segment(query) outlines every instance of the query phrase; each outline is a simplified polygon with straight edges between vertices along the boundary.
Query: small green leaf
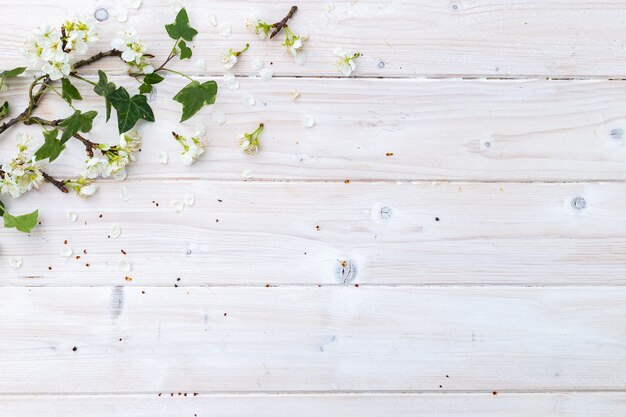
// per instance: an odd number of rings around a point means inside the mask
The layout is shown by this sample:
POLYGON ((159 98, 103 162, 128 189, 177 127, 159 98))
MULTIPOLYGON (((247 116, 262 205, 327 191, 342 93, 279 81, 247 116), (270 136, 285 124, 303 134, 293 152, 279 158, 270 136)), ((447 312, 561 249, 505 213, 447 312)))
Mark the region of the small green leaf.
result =
POLYGON ((61 141, 57 139, 59 131, 56 127, 55 129, 43 132, 43 134, 45 141, 43 145, 35 152, 35 156, 37 160, 42 160, 48 158, 50 162, 54 161, 66 147, 61 141))
POLYGON ((62 86, 62 98, 66 100, 70 105, 72 102, 72 100, 82 100, 82 96, 78 90, 75 86, 71 84, 70 80, 67 78, 61 78, 62 86))
POLYGON ((183 108, 181 123, 194 115, 205 105, 209 105, 215 102, 218 87, 216 81, 207 81, 201 84, 197 81, 193 81, 186 86, 174 96, 174 100, 182 104, 183 108))
POLYGON ((98 115, 96 111, 89 111, 83 114, 80 110, 76 110, 74 114, 60 122, 59 126, 63 127, 64 131, 60 140, 62 145, 75 134, 79 132, 85 133, 90 131, 92 127, 94 118, 98 115))
POLYGON ((182 38, 187 41, 192 41, 194 36, 199 32, 189 25, 189 19, 185 8, 182 8, 177 15, 174 23, 165 25, 165 28, 168 34, 172 39, 177 40, 182 38))
POLYGON ((110 95, 110 99, 113 106, 117 111, 118 125, 118 129, 120 133, 124 133, 134 127, 138 120, 143 119, 147 121, 154 122, 155 118, 152 110, 147 101, 146 96, 139 94, 131 97, 125 88, 120 87, 110 95))
POLYGON ((164 80, 164 77, 163 77, 156 73, 152 73, 145 76, 142 84, 139 89, 139 92, 142 94, 150 93, 153 89, 152 86, 159 83, 164 80))
POLYGON ((4 71, 0 73, 0 78, 6 78, 15 77, 23 73, 26 69, 26 67, 18 67, 13 69, 4 71))
POLYGON ((26 233, 30 233, 37 224, 38 220, 38 210, 36 210, 31 213, 18 216, 14 216, 10 214, 3 208, 4 228, 15 228, 19 231, 26 233))
POLYGON ((9 105, 8 101, 5 101, 0 107, 0 119, 8 115, 9 111, 9 105))
POLYGON ((101 70, 98 71, 99 77, 99 81, 94 87, 94 92, 100 96, 104 97, 105 101, 106 109, 106 121, 110 120, 111 108, 110 95, 115 91, 117 87, 113 82, 109 82, 105 73, 101 70))
POLYGON ((182 39, 178 43, 181 52, 180 53, 180 58, 181 60, 186 59, 188 59, 192 57, 192 52, 191 47, 190 49, 182 39))

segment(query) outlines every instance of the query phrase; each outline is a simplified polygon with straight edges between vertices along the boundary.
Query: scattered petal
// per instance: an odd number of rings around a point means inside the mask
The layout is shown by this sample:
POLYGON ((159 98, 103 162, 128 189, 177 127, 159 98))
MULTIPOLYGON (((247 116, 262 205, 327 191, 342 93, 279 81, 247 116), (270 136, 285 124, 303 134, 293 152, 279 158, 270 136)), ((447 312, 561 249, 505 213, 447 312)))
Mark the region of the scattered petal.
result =
POLYGON ((223 79, 226 84, 230 90, 236 90, 239 88, 240 84, 238 79, 237 78, 234 74, 230 72, 227 72, 223 75, 223 79))
POLYGON ((294 100, 298 99, 300 96, 301 95, 299 91, 297 90, 293 90, 291 94, 291 95, 293 99, 294 100))
POLYGON ((18 256, 14 256, 10 258, 10 263, 13 268, 20 268, 22 265, 22 257, 18 256))
POLYGON ((114 8, 112 11, 113 17, 119 22, 123 23, 127 21, 128 19, 128 9, 124 8, 114 8))
POLYGON ((209 24, 213 25, 211 26, 216 26, 217 24, 216 17, 213 15, 209 15, 207 18, 209 24))
POLYGON ((204 59, 200 59, 195 62, 195 64, 196 68, 200 71, 205 71, 206 69, 206 62, 204 59))
POLYGON ((215 123, 220 124, 224 124, 226 121, 226 117, 225 112, 217 110, 219 111, 214 111, 212 115, 212 119, 215 123))
POLYGON ((164 151, 160 151, 159 154, 159 160, 161 164, 167 164, 168 162, 168 153, 164 151))
POLYGON ((260 78, 264 81, 269 81, 273 76, 273 72, 268 68, 263 68, 259 73, 260 78))
POLYGON ((170 203, 175 212, 182 212, 185 206, 184 202, 182 201, 176 200, 172 200, 170 203))
POLYGON ((71 256, 73 252, 71 248, 67 246, 66 246, 62 248, 60 252, 60 255, 64 257, 69 257, 71 256))
POLYGON ((254 59, 252 63, 252 69, 255 71, 259 71, 264 68, 265 64, 265 62, 261 59, 254 59))
POLYGON ((120 190, 120 194, 121 198, 123 201, 127 201, 129 200, 131 196, 130 192, 126 186, 123 186, 120 190))
POLYGON ((248 179, 252 178, 254 174, 253 174, 252 170, 248 169, 244 169, 242 173, 242 177, 248 179))
POLYGON ((194 194, 190 193, 186 193, 186 194, 183 201, 185 206, 192 206, 195 202, 195 198, 194 194))
POLYGON ((299 53, 293 57, 296 64, 300 66, 304 66, 306 63, 306 54, 304 53, 299 53))
POLYGON ((244 98, 244 105, 251 107, 255 106, 256 102, 254 96, 251 94, 247 94, 244 98))
POLYGON ((76 222, 77 218, 77 214, 75 212, 71 211, 70 210, 67 214, 67 219, 72 223, 76 222))
POLYGON ((141 6, 142 0, 127 0, 127 6, 133 9, 137 10, 141 6))
POLYGON ((207 126, 203 123, 202 122, 198 122, 195 126, 195 131, 194 136, 205 136, 207 132, 207 126))
POLYGON ((118 265, 119 270, 123 272, 130 272, 132 268, 132 267, 129 261, 125 260, 121 260, 118 265))
POLYGON ((327 3, 325 6, 325 11, 328 13, 330 13, 335 10, 335 5, 332 3, 327 3))
POLYGON ((230 24, 228 23, 224 24, 222 24, 218 26, 218 31, 221 37, 228 37, 230 36, 232 32, 232 28, 230 24))
POLYGON ((311 116, 305 116, 304 118, 303 116, 302 122, 305 128, 310 128, 314 126, 316 122, 314 118, 311 116))
POLYGON ((109 236, 114 239, 119 237, 121 235, 122 229, 120 225, 116 224, 117 225, 113 225, 109 233, 109 236))

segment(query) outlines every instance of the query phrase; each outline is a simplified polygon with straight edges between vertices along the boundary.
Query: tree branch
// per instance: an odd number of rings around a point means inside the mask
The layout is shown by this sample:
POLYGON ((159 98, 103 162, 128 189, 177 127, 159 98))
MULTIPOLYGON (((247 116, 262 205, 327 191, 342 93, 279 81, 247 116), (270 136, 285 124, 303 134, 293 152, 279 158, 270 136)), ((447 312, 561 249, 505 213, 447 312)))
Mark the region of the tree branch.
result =
MULTIPOLYGON (((56 127, 65 119, 48 120, 38 117, 30 117, 24 121, 24 125, 29 125, 34 123, 46 126, 56 127)), ((92 158, 94 155, 93 149, 98 147, 100 145, 87 139, 78 133, 76 133, 72 136, 77 139, 83 143, 86 149, 87 154, 89 158, 92 158)))
POLYGON ((279 33, 283 28, 287 26, 287 23, 289 19, 293 17, 293 16, 297 10, 297 6, 292 6, 290 10, 286 16, 280 21, 271 26, 275 28, 273 32, 271 33, 270 38, 271 39, 279 33))
POLYGON ((63 181, 60 181, 53 178, 53 177, 46 173, 42 171, 43 176, 46 181, 52 184, 62 192, 64 193, 68 193, 68 189, 65 186, 63 181))

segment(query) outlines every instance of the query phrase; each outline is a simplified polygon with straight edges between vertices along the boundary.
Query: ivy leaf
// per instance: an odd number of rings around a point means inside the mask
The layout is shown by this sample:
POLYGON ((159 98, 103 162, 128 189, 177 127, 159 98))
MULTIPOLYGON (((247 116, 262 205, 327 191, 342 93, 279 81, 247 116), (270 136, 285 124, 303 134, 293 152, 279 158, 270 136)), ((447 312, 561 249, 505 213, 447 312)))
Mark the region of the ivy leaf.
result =
POLYGON ((35 156, 37 160, 42 160, 48 158, 50 162, 54 161, 66 147, 61 141, 57 139, 59 131, 57 127, 55 129, 43 132, 43 134, 45 141, 43 145, 35 152, 35 156))
POLYGON ((192 50, 186 45, 185 41, 181 40, 178 42, 178 46, 180 49, 180 58, 181 60, 186 59, 188 59, 192 57, 192 50))
POLYGON ((142 94, 144 94, 152 92, 153 88, 152 86, 159 83, 165 79, 157 73, 152 73, 147 75, 146 75, 143 80, 143 84, 140 86, 139 91, 142 94))
POLYGON ((72 85, 68 78, 62 78, 62 98, 70 104, 72 103, 72 100, 82 100, 82 96, 76 87, 72 85))
POLYGON ((189 25, 189 20, 188 15, 185 8, 182 8, 178 13, 175 19, 174 23, 165 25, 165 28, 168 34, 172 39, 177 40, 182 38, 187 41, 192 41, 194 36, 199 32, 189 25))
POLYGON ((111 103, 117 112, 118 124, 118 129, 120 133, 124 133, 134 127, 138 120, 143 119, 147 121, 154 122, 155 120, 153 112, 147 101, 146 96, 139 94, 131 97, 125 88, 120 87, 110 95, 111 103))
POLYGON ((94 92, 100 96, 104 97, 105 101, 106 109, 106 122, 110 119, 111 110, 111 106, 110 95, 115 91, 117 87, 113 82, 109 82, 106 75, 102 70, 98 70, 99 79, 98 83, 94 87, 94 92))
POLYGON ((83 132, 85 133, 90 131, 92 127, 94 118, 98 115, 96 111, 89 111, 83 114, 80 110, 76 110, 74 114, 60 122, 59 126, 63 127, 64 131, 60 140, 62 145, 75 134, 79 132, 83 132))
POLYGON ((0 119, 8 115, 9 111, 9 105, 8 101, 5 101, 0 107, 0 119))
POLYGON ((14 216, 10 214, 2 207, 4 223, 4 228, 15 228, 20 231, 26 233, 30 233, 37 224, 38 220, 38 210, 36 210, 31 213, 18 216, 14 216))
POLYGON ((173 99, 182 104, 183 108, 181 123, 194 115, 205 105, 209 105, 214 103, 217 95, 217 83, 211 80, 201 84, 197 81, 191 82, 175 95, 173 99))
POLYGON ((5 78, 16 77, 21 74, 26 70, 26 67, 18 67, 10 70, 2 71, 0 74, 0 78, 5 78))

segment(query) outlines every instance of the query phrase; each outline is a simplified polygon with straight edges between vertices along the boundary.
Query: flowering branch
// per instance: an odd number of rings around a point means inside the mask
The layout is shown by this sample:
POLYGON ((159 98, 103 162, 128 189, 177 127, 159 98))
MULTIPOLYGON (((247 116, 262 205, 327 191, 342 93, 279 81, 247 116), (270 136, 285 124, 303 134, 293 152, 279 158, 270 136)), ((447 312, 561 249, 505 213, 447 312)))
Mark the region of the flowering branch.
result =
POLYGON ((64 183, 66 182, 57 180, 48 174, 46 172, 42 171, 43 178, 48 182, 52 184, 62 192, 64 193, 68 193, 68 191, 67 187, 65 187, 64 183))
POLYGON ((271 39, 275 36, 285 27, 287 27, 287 23, 289 19, 293 17, 293 16, 297 10, 297 6, 293 5, 287 15, 280 21, 271 25, 274 29, 270 36, 270 40, 271 39))

